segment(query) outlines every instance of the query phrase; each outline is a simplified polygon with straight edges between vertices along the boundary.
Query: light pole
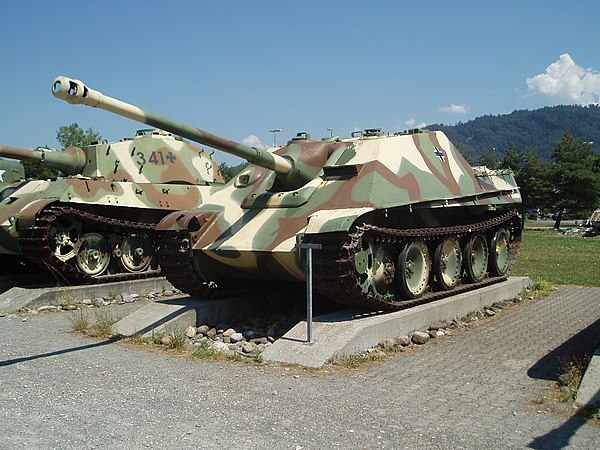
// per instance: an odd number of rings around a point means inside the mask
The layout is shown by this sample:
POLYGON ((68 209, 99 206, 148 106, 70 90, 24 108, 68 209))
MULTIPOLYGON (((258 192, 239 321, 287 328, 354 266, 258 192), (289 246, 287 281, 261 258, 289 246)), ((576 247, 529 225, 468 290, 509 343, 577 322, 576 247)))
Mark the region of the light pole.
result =
POLYGON ((282 130, 278 128, 274 128, 276 129, 270 129, 269 131, 273 133, 273 147, 276 147, 276 133, 281 132, 282 130))
POLYGON ((328 128, 326 129, 330 132, 330 136, 331 138, 333 137, 333 133, 331 132, 333 132, 333 128, 328 128))

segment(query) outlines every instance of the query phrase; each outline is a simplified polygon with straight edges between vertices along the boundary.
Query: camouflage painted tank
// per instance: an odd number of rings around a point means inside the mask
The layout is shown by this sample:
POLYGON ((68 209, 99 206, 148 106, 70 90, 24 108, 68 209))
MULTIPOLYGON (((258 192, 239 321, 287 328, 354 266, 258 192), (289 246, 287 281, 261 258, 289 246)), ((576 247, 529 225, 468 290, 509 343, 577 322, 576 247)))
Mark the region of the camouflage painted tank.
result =
POLYGON ((504 280, 517 253, 521 234, 521 221, 511 207, 522 200, 511 171, 492 171, 482 167, 472 168, 443 133, 414 130, 389 136, 374 128, 350 137, 312 141, 306 133, 301 133, 282 147, 266 151, 242 145, 121 102, 118 109, 106 104, 106 97, 77 81, 59 77, 53 85, 68 101, 103 108, 150 125, 163 128, 192 140, 247 159, 251 164, 227 185, 195 209, 173 213, 162 219, 157 228, 162 231, 159 256, 164 273, 175 286, 191 294, 210 295, 222 288, 260 280, 306 281, 303 260, 296 248, 299 243, 321 244, 322 248, 313 252, 314 288, 328 298, 343 303, 376 309, 395 310, 504 280))
POLYGON ((44 149, 32 150, 0 146, 0 155, 22 160, 38 161, 62 172, 64 176, 51 180, 31 180, 22 183, 3 196, 0 206, 0 255, 21 256, 52 271, 61 282, 76 283, 95 283, 154 276, 159 274, 155 256, 154 226, 168 213, 182 209, 196 207, 222 183, 222 178, 215 163, 209 154, 203 150, 176 139, 170 133, 156 130, 140 130, 134 138, 111 143, 100 142, 82 148, 70 147, 61 152, 44 149))

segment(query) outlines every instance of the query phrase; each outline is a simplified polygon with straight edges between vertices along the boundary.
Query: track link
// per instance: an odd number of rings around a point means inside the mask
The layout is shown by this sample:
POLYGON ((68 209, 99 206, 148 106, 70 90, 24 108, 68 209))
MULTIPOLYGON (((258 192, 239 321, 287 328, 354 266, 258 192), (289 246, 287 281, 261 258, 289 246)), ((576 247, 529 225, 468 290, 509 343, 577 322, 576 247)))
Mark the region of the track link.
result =
MULTIPOLYGON (((351 234, 346 232, 306 235, 306 242, 320 243, 323 248, 313 253, 313 286, 322 295, 339 303, 367 309, 392 311, 401 310, 498 283, 506 280, 507 276, 487 278, 479 283, 462 284, 449 291, 430 291, 418 299, 410 300, 391 300, 379 297, 370 292, 363 292, 362 288, 357 284, 354 259, 364 233, 372 233, 377 241, 399 243, 409 239, 419 238, 429 241, 451 235, 459 237, 466 237, 473 233, 488 232, 499 227, 509 228, 511 237, 509 271, 519 251, 521 236, 521 224, 519 216, 514 211, 485 219, 481 221, 457 226, 404 229, 385 228, 367 224, 357 227, 351 234)), ((205 281, 194 266, 193 252, 189 243, 189 230, 177 230, 161 232, 161 242, 157 252, 163 273, 174 286, 186 293, 206 297, 222 296, 227 285, 217 287, 214 283, 205 281)))
POLYGON ((62 205, 50 205, 37 214, 34 226, 20 229, 19 234, 19 243, 23 256, 36 264, 45 268, 55 275, 59 282, 66 282, 70 284, 95 284, 155 277, 160 276, 160 270, 149 269, 142 272, 109 273, 97 276, 92 276, 81 271, 75 266, 58 258, 50 247, 48 238, 51 226, 61 216, 70 216, 85 224, 86 228, 96 231, 109 231, 115 233, 124 233, 142 232, 148 235, 153 243, 155 239, 155 223, 149 223, 128 221, 92 214, 70 206, 62 205))

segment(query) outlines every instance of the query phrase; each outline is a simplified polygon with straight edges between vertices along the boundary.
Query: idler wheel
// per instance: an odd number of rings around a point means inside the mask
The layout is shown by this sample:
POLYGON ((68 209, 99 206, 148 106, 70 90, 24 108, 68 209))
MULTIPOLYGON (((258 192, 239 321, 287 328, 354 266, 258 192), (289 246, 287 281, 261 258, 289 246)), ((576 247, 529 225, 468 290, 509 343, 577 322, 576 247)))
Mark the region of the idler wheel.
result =
POLYGON ((490 271, 493 276, 503 276, 507 274, 509 268, 510 258, 510 236, 508 231, 504 228, 499 228, 491 239, 490 248, 490 271))
POLYGON ((83 236, 83 240, 77 253, 76 264, 80 271, 91 276, 97 276, 105 272, 109 265, 110 261, 110 246, 107 240, 101 235, 97 233, 88 233, 83 236))
POLYGON ((375 246, 375 251, 373 259, 373 263, 371 279, 371 283, 375 292, 383 296, 393 293, 395 289, 394 285, 396 252, 393 246, 387 243, 380 243, 375 246))
POLYGON ((418 239, 407 243, 398 258, 398 276, 397 274, 399 288, 401 295, 410 299, 418 298, 426 292, 430 273, 430 261, 429 252, 426 245, 422 240, 418 239))
POLYGON ((454 236, 443 239, 436 248, 434 255, 434 270, 437 286, 442 290, 447 291, 456 287, 460 280, 462 267, 462 255, 459 240, 454 236))
POLYGON ((56 257, 62 261, 66 261, 74 257, 78 252, 81 242, 82 232, 81 223, 77 220, 68 216, 61 216, 56 219, 49 228, 48 237, 48 243, 50 248, 56 257))
POLYGON ((476 234, 470 237, 463 251, 463 256, 465 272, 466 276, 469 281, 474 283, 482 281, 487 275, 489 252, 487 242, 483 234, 476 234))
POLYGON ((146 235, 133 233, 123 238, 119 246, 120 253, 119 262, 124 269, 130 272, 142 272, 150 266, 153 257, 153 253, 149 238, 146 235))

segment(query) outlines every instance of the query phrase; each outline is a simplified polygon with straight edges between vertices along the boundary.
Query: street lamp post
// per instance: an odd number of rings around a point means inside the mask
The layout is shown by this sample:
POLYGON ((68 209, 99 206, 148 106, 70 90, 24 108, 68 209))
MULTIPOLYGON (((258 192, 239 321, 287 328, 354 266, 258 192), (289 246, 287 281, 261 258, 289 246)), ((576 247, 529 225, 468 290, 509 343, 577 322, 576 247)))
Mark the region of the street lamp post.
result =
POLYGON ((326 129, 330 132, 330 136, 332 139, 333 135, 333 128, 328 128, 326 129))
POLYGON ((273 147, 276 147, 276 133, 281 132, 282 130, 278 128, 274 128, 276 129, 270 129, 269 131, 273 133, 273 147))

